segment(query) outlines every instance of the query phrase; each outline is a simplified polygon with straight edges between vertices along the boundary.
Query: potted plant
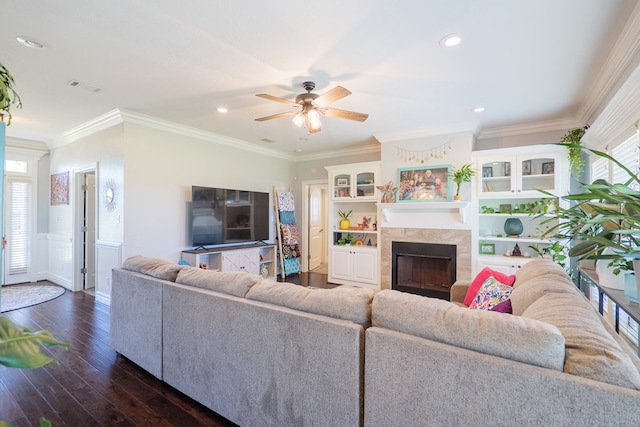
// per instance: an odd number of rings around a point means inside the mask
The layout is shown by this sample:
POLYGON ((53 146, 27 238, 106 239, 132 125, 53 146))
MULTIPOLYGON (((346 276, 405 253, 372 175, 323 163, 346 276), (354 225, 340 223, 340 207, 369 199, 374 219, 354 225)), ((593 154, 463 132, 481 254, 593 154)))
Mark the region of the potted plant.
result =
MULTIPOLYGON (((556 207, 555 216, 561 219, 558 224, 548 230, 545 234, 555 240, 573 241, 574 245, 569 251, 569 255, 580 259, 605 260, 614 275, 626 270, 630 270, 640 263, 634 260, 640 258, 640 192, 628 187, 633 183, 640 186, 640 178, 613 157, 603 152, 587 148, 577 144, 560 144, 572 149, 585 150, 613 162, 628 174, 628 179, 623 183, 614 185, 600 179, 591 184, 582 184, 582 192, 561 197, 571 203, 570 208, 556 207)), ((640 272, 636 270, 636 278, 640 272)))
POLYGON ((14 79, 4 65, 0 62, 0 122, 4 121, 4 116, 3 112, 7 114, 8 117, 7 126, 11 124, 12 115, 10 110, 13 104, 17 108, 21 108, 22 104, 21 100, 14 87, 15 83, 14 79))
POLYGON ((352 213, 352 209, 347 212, 340 210, 338 210, 339 217, 341 218, 339 225, 340 229, 349 229, 350 227, 350 217, 352 213))
POLYGON ((582 149, 581 140, 589 126, 583 126, 585 127, 573 129, 564 134, 560 141, 561 145, 566 145, 568 149, 568 157, 571 173, 577 180, 584 169, 585 163, 584 159, 582 156, 582 149))
POLYGON ((471 164, 466 164, 457 169, 455 168, 449 173, 449 177, 455 182, 456 186, 456 192, 454 196, 454 200, 460 200, 460 196, 459 194, 462 183, 467 182, 471 182, 471 178, 475 175, 475 170, 471 168, 471 164))

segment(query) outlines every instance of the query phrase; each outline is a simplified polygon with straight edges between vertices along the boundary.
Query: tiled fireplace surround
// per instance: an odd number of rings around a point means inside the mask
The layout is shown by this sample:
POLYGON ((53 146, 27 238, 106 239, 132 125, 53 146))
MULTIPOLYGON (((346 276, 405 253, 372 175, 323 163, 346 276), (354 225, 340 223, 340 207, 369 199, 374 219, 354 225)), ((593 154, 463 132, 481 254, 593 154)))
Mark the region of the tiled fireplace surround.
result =
POLYGON ((446 224, 442 224, 443 228, 425 228, 393 227, 385 226, 381 228, 381 240, 380 244, 381 254, 381 280, 380 285, 381 289, 391 289, 392 279, 392 242, 411 242, 440 244, 444 243, 452 245, 456 245, 456 276, 457 280, 471 280, 471 230, 465 229, 446 229, 446 224))

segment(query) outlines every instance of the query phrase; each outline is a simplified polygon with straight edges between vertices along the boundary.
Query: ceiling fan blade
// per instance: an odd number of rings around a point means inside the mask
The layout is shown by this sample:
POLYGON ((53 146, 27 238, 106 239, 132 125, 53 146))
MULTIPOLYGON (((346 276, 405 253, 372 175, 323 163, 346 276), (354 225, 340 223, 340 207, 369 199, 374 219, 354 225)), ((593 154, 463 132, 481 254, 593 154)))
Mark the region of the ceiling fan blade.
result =
POLYGON ((317 97, 314 101, 315 104, 321 107, 326 106, 330 104, 351 94, 351 92, 343 87, 337 86, 324 94, 317 97))
POLYGON ((259 97, 270 100, 286 104, 292 106, 297 106, 300 105, 292 101, 282 98, 277 97, 267 94, 256 94, 257 97, 259 97))
POLYGON ((326 108, 321 110, 326 116, 334 117, 339 118, 357 121, 364 122, 368 118, 368 114, 361 113, 350 111, 331 108, 326 108))
POLYGON ((260 122, 278 118, 293 115, 298 113, 295 111, 291 111, 289 112, 280 113, 273 115, 267 116, 259 118, 256 118, 255 121, 260 121, 260 122))

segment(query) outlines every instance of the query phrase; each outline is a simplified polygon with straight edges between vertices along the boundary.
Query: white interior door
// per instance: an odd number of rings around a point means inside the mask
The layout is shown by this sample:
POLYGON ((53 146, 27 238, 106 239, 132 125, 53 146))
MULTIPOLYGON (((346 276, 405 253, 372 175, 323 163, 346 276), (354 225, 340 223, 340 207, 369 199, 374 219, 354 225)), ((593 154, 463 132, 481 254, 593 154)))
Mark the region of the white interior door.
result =
POLYGON ((84 223, 85 230, 84 234, 85 256, 85 274, 84 289, 88 289, 95 288, 95 253, 96 235, 95 206, 96 180, 94 172, 85 174, 85 185, 86 190, 84 199, 85 203, 85 218, 84 223))
POLYGON ((322 185, 311 185, 309 188, 309 271, 313 270, 319 267, 321 264, 326 262, 325 250, 327 246, 326 241, 325 212, 326 186, 322 185))

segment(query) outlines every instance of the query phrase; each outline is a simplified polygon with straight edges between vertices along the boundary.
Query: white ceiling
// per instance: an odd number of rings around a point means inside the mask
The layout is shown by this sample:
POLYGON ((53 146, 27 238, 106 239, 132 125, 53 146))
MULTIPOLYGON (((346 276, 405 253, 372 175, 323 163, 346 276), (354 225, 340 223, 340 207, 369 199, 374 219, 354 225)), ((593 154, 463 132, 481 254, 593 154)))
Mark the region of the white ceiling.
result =
POLYGON ((363 0, 308 2, 297 0, 186 1, 148 0, 69 0, 61 1, 3 1, 0 31, 0 61, 12 72, 25 107, 16 111, 6 135, 54 144, 70 130, 117 108, 178 123, 295 155, 297 148, 304 154, 358 147, 409 134, 491 129, 545 123, 577 122, 592 108, 590 94, 602 78, 606 60, 638 1, 634 0, 423 0, 407 1, 363 0), (322 132, 311 135, 293 125, 288 117, 261 123, 253 119, 290 110, 289 106, 256 97, 259 92, 293 100, 302 90, 301 83, 314 80, 319 95, 340 84, 354 93, 331 106, 370 114, 366 123, 324 117, 322 132), (458 47, 445 49, 438 45, 441 37, 454 32, 464 39, 458 47), (44 49, 29 49, 17 43, 16 36, 25 35, 44 44, 44 49), (67 85, 72 79, 102 89, 97 94, 67 85), (485 106, 485 113, 473 113, 475 106, 485 106), (229 108, 226 114, 216 112, 218 106, 229 108))

